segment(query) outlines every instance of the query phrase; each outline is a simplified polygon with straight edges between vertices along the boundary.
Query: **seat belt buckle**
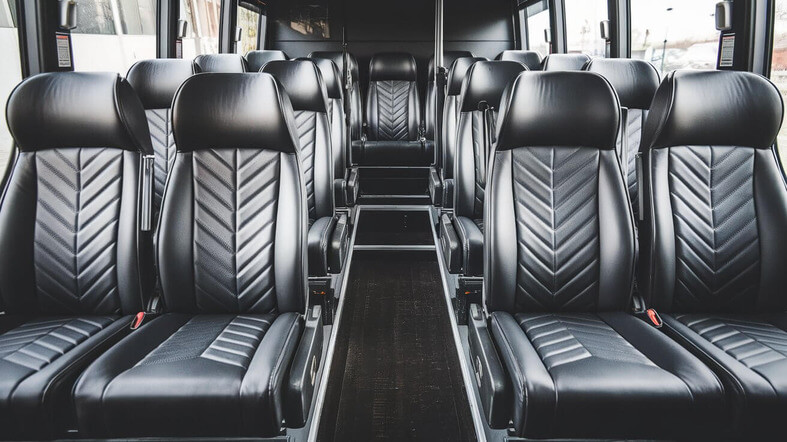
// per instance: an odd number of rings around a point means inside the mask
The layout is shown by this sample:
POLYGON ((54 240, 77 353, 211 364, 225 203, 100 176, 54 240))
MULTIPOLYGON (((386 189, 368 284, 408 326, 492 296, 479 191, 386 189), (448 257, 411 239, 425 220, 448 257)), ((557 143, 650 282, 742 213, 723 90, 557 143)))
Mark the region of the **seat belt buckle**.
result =
POLYGON ((133 319, 130 328, 131 330, 135 330, 139 328, 142 324, 146 316, 146 312, 138 312, 133 319))
POLYGON ((650 308, 645 311, 647 317, 651 324, 652 325, 657 328, 661 328, 663 326, 663 322, 662 319, 656 310, 652 308, 650 308))

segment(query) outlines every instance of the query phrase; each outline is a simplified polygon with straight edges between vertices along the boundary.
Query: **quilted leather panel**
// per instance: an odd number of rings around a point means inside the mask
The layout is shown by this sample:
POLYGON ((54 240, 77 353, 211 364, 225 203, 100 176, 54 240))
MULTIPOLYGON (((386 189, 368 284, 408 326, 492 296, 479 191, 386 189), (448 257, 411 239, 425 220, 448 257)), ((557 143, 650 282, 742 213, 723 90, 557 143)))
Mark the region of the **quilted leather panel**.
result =
MULTIPOLYGON (((472 114, 472 138, 475 163, 474 171, 475 175, 474 200, 474 215, 479 218, 483 218, 485 195, 486 177, 492 146, 488 146, 488 150, 484 152, 483 112, 475 111, 470 114, 472 114)), ((497 115, 497 111, 490 111, 490 130, 492 135, 491 140, 494 144, 494 126, 497 115)))
POLYGON ((274 250, 275 226, 278 192, 280 154, 273 150, 200 150, 193 154, 195 212, 194 225, 194 258, 195 292, 198 309, 213 312, 244 312, 267 313, 275 310, 274 250))
POLYGON ((406 81, 378 81, 374 83, 377 96, 378 127, 377 132, 377 140, 384 141, 399 141, 409 139, 408 126, 408 120, 409 116, 408 109, 408 102, 410 90, 414 83, 406 81))
POLYGON ((316 206, 314 180, 315 146, 317 113, 309 111, 295 111, 295 119, 301 150, 302 173, 304 174, 307 199, 309 210, 309 219, 316 219, 316 206))
POLYGON ((150 109, 145 111, 146 113, 153 148, 155 157, 154 166, 154 203, 157 211, 160 207, 168 172, 171 168, 174 159, 176 147, 172 131, 171 116, 170 109, 150 109))
POLYGON ((656 367, 653 363, 606 323, 593 314, 561 314, 529 315, 520 313, 514 317, 525 332, 549 371, 564 365, 568 365, 591 358, 597 358, 618 363, 647 365, 656 367))
POLYGON ((638 206, 639 202, 638 193, 636 169, 636 156, 639 150, 641 140, 644 110, 639 109, 629 109, 627 112, 626 128, 627 142, 627 149, 624 153, 624 158, 626 169, 627 185, 632 206, 635 216, 638 216, 638 206))
POLYGON ((535 148, 517 148, 512 152, 513 164, 513 183, 517 224, 518 259, 516 308, 521 311, 593 310, 598 300, 599 263, 598 222, 598 203, 597 199, 599 151, 586 148, 535 148))
POLYGON ((759 280, 760 260, 757 220, 753 194, 754 152, 753 148, 706 146, 682 146, 670 148, 669 167, 669 183, 676 239, 676 284, 674 298, 674 309, 679 311, 712 310, 739 310, 752 306, 757 296, 759 280))
POLYGON ((254 353, 264 334, 271 325, 272 319, 247 316, 238 316, 229 323, 218 336, 201 355, 201 357, 222 363, 239 367, 243 369, 247 369, 254 353))
POLYGON ((765 322, 738 318, 716 317, 701 315, 675 315, 676 319, 747 367, 767 377, 772 373, 787 370, 787 332, 765 322))
POLYGON ((112 317, 97 316, 72 318, 44 319, 31 321, 0 335, 0 359, 7 362, 26 368, 31 374, 42 369, 90 337, 96 334, 114 321, 112 317))
POLYGON ((39 306, 42 312, 58 314, 111 314, 119 312, 120 308, 116 275, 118 224, 122 186, 123 152, 115 149, 87 148, 75 148, 36 152, 37 184, 38 195, 35 220, 34 255, 36 286, 39 306))

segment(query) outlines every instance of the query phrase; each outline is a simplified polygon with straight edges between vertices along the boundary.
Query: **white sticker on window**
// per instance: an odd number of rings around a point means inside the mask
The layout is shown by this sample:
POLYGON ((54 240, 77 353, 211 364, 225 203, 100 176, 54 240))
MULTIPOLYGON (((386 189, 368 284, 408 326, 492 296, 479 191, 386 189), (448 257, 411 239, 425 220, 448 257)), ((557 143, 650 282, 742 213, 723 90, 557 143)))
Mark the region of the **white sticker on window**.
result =
POLYGON ((64 68, 68 68, 72 67, 71 54, 70 42, 70 38, 69 34, 57 33, 56 36, 56 43, 58 59, 58 67, 64 68))
POLYGON ((734 50, 735 40, 735 34, 729 34, 722 37, 720 59, 719 67, 732 67, 733 65, 734 50))

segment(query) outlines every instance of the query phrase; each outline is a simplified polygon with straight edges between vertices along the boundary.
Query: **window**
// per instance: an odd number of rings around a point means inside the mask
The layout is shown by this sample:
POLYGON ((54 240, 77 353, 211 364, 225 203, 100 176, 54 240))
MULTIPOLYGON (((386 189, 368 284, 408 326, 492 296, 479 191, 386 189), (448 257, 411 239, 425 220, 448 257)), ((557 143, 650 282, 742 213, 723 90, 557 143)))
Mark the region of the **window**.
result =
POLYGON ((631 0, 631 33, 632 57, 649 61, 663 74, 676 69, 688 68, 703 69, 715 69, 719 42, 719 33, 715 28, 715 6, 718 0, 695 0, 691 1, 665 0, 631 0))
POLYGON ((592 57, 604 57, 606 53, 606 41, 601 37, 600 26, 601 22, 608 19, 608 9, 607 0, 565 0, 565 11, 567 46, 567 53, 584 53, 592 57))
POLYGON ((156 0, 79 0, 77 7, 77 27, 71 32, 74 69, 78 71, 110 71, 125 74, 130 66, 138 60, 156 58, 156 0))
POLYGON ((236 53, 243 55, 250 51, 258 49, 258 40, 260 25, 260 19, 261 15, 258 8, 239 1, 237 11, 237 24, 240 34, 240 40, 236 42, 236 53))
MULTIPOLYGON (((770 78, 780 91, 783 97, 787 97, 787 0, 775 0, 775 7, 773 48, 771 70, 770 78)), ((777 144, 779 151, 779 157, 783 165, 787 155, 787 130, 783 124, 777 139, 777 144)))
POLYGON ((520 11, 520 18, 524 35, 523 41, 526 41, 526 48, 530 50, 536 51, 543 57, 551 53, 549 40, 550 36, 550 16, 548 2, 547 0, 541 0, 523 7, 520 11))
MULTIPOLYGON (((0 102, 5 110, 5 105, 10 94, 14 87, 22 80, 20 58, 16 20, 16 0, 0 0, 0 57, 3 61, 0 65, 0 102)), ((6 123, 0 123, 0 174, 4 169, 8 162, 13 142, 6 123)))
POLYGON ((221 0, 180 0, 180 19, 185 20, 188 24, 187 37, 182 39, 182 50, 183 58, 192 58, 197 55, 214 53, 218 53, 218 42, 220 11, 220 6, 221 0))

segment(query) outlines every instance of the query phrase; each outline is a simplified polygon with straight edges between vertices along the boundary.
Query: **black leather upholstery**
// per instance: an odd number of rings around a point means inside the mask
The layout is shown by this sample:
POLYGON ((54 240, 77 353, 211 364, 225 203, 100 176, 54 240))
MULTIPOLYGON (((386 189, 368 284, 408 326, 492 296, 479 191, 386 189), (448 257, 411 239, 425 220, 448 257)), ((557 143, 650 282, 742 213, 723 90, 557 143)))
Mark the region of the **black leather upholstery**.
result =
POLYGON ((542 60, 540 55, 537 51, 523 50, 505 50, 498 55, 497 59, 507 61, 516 61, 522 63, 530 70, 541 70, 542 66, 542 60))
POLYGON ((707 436, 709 424, 718 422, 725 409, 723 388, 715 375, 696 358, 648 324, 624 313, 630 301, 635 257, 634 229, 625 184, 614 148, 621 111, 612 87, 600 76, 585 72, 537 72, 520 74, 505 95, 498 121, 498 138, 490 170, 485 211, 485 302, 490 313, 492 332, 514 388, 514 426, 518 434, 528 437, 619 437, 634 438, 707 436))
POLYGON ((155 157, 154 170, 154 208, 157 216, 168 172, 171 167, 176 148, 172 133, 171 108, 173 97, 184 80, 192 75, 192 64, 189 60, 175 59, 156 59, 141 61, 133 65, 128 71, 127 80, 137 93, 144 107, 155 157))
POLYGON ((787 410, 787 373, 781 360, 787 357, 787 306, 785 265, 787 241, 782 229, 787 221, 787 189, 772 146, 781 125, 783 110, 782 98, 773 83, 755 74, 727 71, 676 71, 668 75, 658 89, 645 128, 641 149, 643 153, 645 220, 641 227, 640 290, 663 314, 669 333, 713 366, 735 399, 737 415, 746 434, 770 433, 779 428, 779 419, 787 410))
POLYGON ((167 436, 268 436, 278 434, 282 423, 282 392, 286 368, 292 359, 302 328, 307 293, 306 254, 307 206, 293 114, 286 96, 272 75, 256 74, 205 74, 192 77, 183 84, 174 101, 174 132, 179 146, 164 197, 157 245, 161 286, 168 313, 148 322, 102 356, 83 373, 74 390, 80 433, 88 437, 167 436), (202 140, 199 135, 218 134, 209 140, 202 140), (208 101, 213 106, 194 106, 208 101))
MULTIPOLYGON (((424 108, 424 113, 425 135, 428 140, 435 140, 435 100, 436 102, 434 55, 429 59, 428 70, 428 76, 426 94, 424 108)), ((455 60, 462 57, 474 57, 470 51, 443 51, 443 66, 447 68, 448 73, 450 76, 450 70, 455 60)))
POLYGON ((10 129, 20 151, 14 162, 0 208, 0 304, 5 312, 0 321, 0 438, 51 438, 60 433, 72 412, 69 394, 76 376, 90 361, 127 332, 131 314, 143 310, 153 282, 142 277, 152 275, 149 235, 138 230, 140 155, 152 153, 143 107, 130 85, 114 73, 61 73, 35 75, 19 85, 9 97, 7 116, 10 129))
POLYGON ((253 50, 246 53, 245 58, 249 72, 258 72, 267 62, 272 61, 288 60, 289 58, 286 53, 280 50, 253 50))
POLYGON ((378 141, 414 141, 418 139, 418 133, 421 120, 419 99, 417 83, 417 72, 415 59, 410 54, 398 53, 384 53, 373 56, 370 62, 369 73, 370 81, 366 105, 366 118, 368 126, 367 136, 369 140, 378 141))
POLYGON ((193 61, 193 67, 194 73, 201 73, 205 72, 218 73, 240 73, 249 71, 246 61, 240 54, 203 54, 195 57, 193 61))
POLYGON ((329 103, 326 87, 319 69, 312 60, 304 59, 287 61, 271 61, 264 66, 262 72, 270 73, 280 82, 290 98, 295 116, 295 125, 300 142, 302 169, 305 180, 306 195, 309 207, 309 217, 312 229, 319 229, 320 234, 313 233, 309 235, 309 274, 317 276, 327 275, 328 271, 328 259, 327 244, 331 229, 327 228, 323 229, 325 221, 317 223, 320 218, 332 219, 335 213, 334 188, 334 158, 328 113, 329 103))
POLYGON ((544 71, 575 71, 582 70, 583 66, 591 60, 589 56, 579 53, 564 54, 560 53, 546 55, 542 63, 544 71))
POLYGON ((459 113, 456 140, 456 149, 454 162, 454 223, 463 251, 463 269, 465 275, 478 276, 483 274, 483 233, 478 226, 483 218, 484 193, 486 185, 486 176, 490 146, 484 147, 483 113, 479 108, 480 103, 485 102, 492 110, 486 131, 491 135, 494 130, 494 117, 500 107, 500 101, 506 86, 527 68, 518 62, 508 61, 476 61, 468 70, 457 106, 459 113))
MULTIPOLYGON (((346 99, 349 100, 350 118, 350 134, 352 140, 359 140, 361 137, 363 121, 363 111, 361 93, 359 81, 359 73, 358 64, 354 56, 348 53, 349 64, 348 68, 351 79, 350 86, 346 99)), ((344 63, 344 53, 340 51, 316 51, 309 54, 309 58, 319 59, 323 58, 328 59, 334 62, 342 75, 342 84, 346 86, 345 70, 344 63)))

